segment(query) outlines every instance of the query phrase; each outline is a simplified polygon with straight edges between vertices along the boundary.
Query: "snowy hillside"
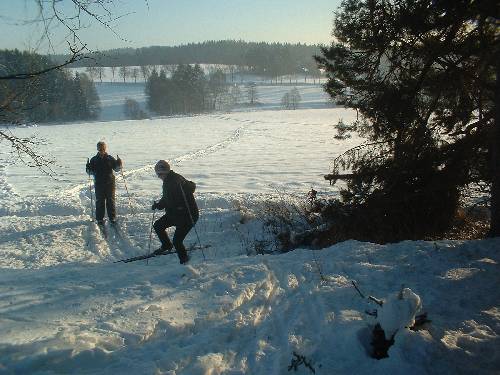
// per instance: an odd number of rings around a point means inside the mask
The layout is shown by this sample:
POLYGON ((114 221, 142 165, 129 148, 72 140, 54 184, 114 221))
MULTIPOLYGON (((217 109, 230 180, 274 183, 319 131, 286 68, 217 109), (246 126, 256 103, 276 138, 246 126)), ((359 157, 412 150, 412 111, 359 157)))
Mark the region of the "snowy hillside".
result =
MULTIPOLYGON (((355 138, 344 144, 333 139, 333 126, 341 119, 348 121, 356 117, 354 112, 338 109, 309 109, 293 111, 259 111, 134 121, 118 121, 42 126, 18 130, 17 135, 37 134, 51 141, 42 150, 57 159, 59 176, 54 180, 13 161, 8 150, 0 150, 0 374, 307 374, 496 374, 500 368, 500 297, 499 286, 500 239, 477 241, 403 242, 386 246, 350 241, 321 250, 300 249, 285 254, 255 255, 259 246, 272 240, 260 209, 271 201, 303 200, 312 186, 323 196, 337 192, 322 179, 333 157, 362 140, 355 138), (122 258, 148 253, 152 215, 150 202, 161 194, 161 181, 154 176, 153 166, 157 159, 170 159, 174 170, 197 183, 196 197, 202 213, 196 228, 204 250, 193 250, 191 264, 182 267, 174 254, 134 263, 112 263, 122 258), (124 176, 117 176, 118 231, 107 225, 107 239, 91 220, 89 185, 84 169, 87 157, 95 154, 95 143, 102 138, 109 143, 109 152, 124 159, 124 176), (396 336, 386 359, 378 360, 370 357, 373 326, 377 323, 396 336), (425 311, 430 322, 417 332, 404 327, 412 325, 414 317, 425 311), (386 302, 381 306, 368 299, 369 295, 386 302), (126 194, 125 181, 131 196, 126 194)), ((193 230, 186 239, 188 246, 199 243, 193 230)), ((154 235, 151 248, 159 246, 154 235)))

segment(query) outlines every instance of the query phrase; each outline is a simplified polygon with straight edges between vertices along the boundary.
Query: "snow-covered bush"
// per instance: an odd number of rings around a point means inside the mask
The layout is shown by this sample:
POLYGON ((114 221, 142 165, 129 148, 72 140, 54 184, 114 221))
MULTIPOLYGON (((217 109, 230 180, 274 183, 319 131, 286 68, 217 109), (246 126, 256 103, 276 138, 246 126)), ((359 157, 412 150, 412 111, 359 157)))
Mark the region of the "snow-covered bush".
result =
POLYGON ((387 336, 394 337, 398 331, 411 327, 415 322, 415 317, 421 307, 421 298, 409 288, 404 288, 400 292, 389 295, 382 305, 377 310, 377 315, 376 320, 387 336))
POLYGON ((379 301, 372 297, 368 297, 373 301, 376 301, 378 305, 377 309, 370 312, 368 316, 372 330, 372 338, 371 342, 372 350, 372 357, 379 359, 388 357, 388 350, 397 340, 397 334, 415 325, 415 318, 421 307, 421 298, 409 288, 404 288, 400 291, 390 295, 384 301, 379 301))
POLYGON ((267 199, 257 202, 234 201, 233 204, 235 211, 239 212, 241 216, 238 222, 244 225, 254 221, 263 227, 258 231, 260 238, 244 239, 248 254, 260 254, 280 252, 286 252, 291 250, 300 246, 312 246, 317 247, 315 244, 315 239, 319 232, 327 228, 322 224, 321 217, 311 209, 312 205, 311 200, 306 196, 302 197, 280 192, 278 194, 271 196, 267 199))

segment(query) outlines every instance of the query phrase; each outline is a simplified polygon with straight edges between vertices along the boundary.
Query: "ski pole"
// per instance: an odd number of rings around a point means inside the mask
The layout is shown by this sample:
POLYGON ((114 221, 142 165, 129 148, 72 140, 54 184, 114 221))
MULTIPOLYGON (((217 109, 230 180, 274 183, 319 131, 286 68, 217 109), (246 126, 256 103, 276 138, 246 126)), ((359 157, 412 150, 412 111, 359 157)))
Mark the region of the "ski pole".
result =
MULTIPOLYGON (((133 215, 133 212, 134 214, 131 204, 131 200, 127 185, 123 170, 123 167, 121 167, 120 170, 122 178, 123 181, 125 186, 126 192, 128 199, 129 209, 133 215)), ((117 157, 118 158, 119 158, 118 154, 117 157)))
MULTIPOLYGON (((92 186, 90 174, 90 170, 88 170, 87 173, 88 173, 89 185, 89 189, 91 201, 91 216, 92 222, 94 219, 93 200, 92 187, 92 186)), ((89 164, 89 159, 87 159, 87 164, 89 164)))
MULTIPOLYGON (((152 216, 152 218, 150 228, 149 242, 148 247, 148 255, 152 254, 151 253, 151 249, 152 235, 154 220, 156 212, 156 210, 154 210, 152 216)), ((146 262, 148 266, 148 259, 146 259, 146 262)))
POLYGON ((196 234, 198 241, 204 260, 206 260, 206 259, 201 242, 198 234, 194 220, 192 216, 191 211, 188 204, 186 196, 181 183, 179 183, 179 186, 181 190, 184 200, 187 210, 189 214, 190 219, 196 234))

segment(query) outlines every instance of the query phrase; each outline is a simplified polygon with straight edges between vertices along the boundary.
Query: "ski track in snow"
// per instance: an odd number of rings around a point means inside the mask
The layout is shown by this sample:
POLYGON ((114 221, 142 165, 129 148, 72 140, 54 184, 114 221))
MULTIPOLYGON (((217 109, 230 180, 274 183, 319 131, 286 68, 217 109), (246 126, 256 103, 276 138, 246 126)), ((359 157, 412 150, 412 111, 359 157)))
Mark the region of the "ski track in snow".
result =
MULTIPOLYGON (((44 197, 22 197, 16 194, 5 178, 5 166, 0 172, 0 188, 7 198, 3 201, 9 203, 0 207, 4 214, 0 218, 0 231, 5 233, 0 241, 0 245, 9 247, 9 243, 18 243, 17 250, 2 252, 0 259, 0 265, 18 268, 37 268, 68 261, 87 261, 94 262, 118 260, 151 251, 156 245, 156 236, 153 232, 153 244, 149 245, 150 218, 149 203, 142 197, 132 196, 129 203, 125 197, 118 198, 119 213, 123 213, 119 218, 118 232, 106 223, 107 239, 96 224, 90 221, 91 213, 91 203, 88 181, 54 193, 50 193, 44 197), (69 259, 64 259, 64 254, 58 254, 58 249, 68 244, 74 249, 69 259), (42 244, 37 243, 37 238, 45 237, 42 244), (50 251, 41 251, 48 246, 50 251), (25 221, 29 217, 29 227, 25 221)), ((188 152, 171 159, 171 165, 180 165, 185 162, 202 158, 224 149, 240 140, 249 124, 236 127, 229 137, 198 150, 188 152)), ((216 210, 210 215, 211 207, 203 207, 202 201, 201 206, 205 211, 197 226, 198 230, 217 237, 219 229, 208 228, 222 222, 217 218, 223 212, 216 210)), ((142 167, 126 171, 122 175, 117 173, 117 183, 124 177, 129 181, 139 178, 143 175, 153 173, 154 164, 149 164, 142 167)), ((218 248, 210 251, 217 255, 218 248)), ((194 243, 195 239, 191 238, 190 243, 194 243)), ((94 193, 92 182, 92 195, 94 193)))
MULTIPOLYGON (((169 161, 173 165, 179 165, 183 162, 204 157, 209 154, 220 151, 229 145, 239 140, 243 133, 245 127, 240 127, 235 130, 231 136, 219 142, 199 150, 189 152, 185 154, 175 157, 169 161)), ((150 164, 131 170, 123 171, 123 176, 127 178, 138 176, 145 173, 154 173, 154 164, 150 164)), ((84 184, 79 184, 68 189, 64 192, 71 194, 74 194, 89 188, 88 187, 88 183, 84 184)), ((120 179, 123 177, 119 174, 116 179, 120 179)))
MULTIPOLYGON (((12 242, 19 242, 19 251, 3 253, 2 256, 18 258, 17 267, 37 267, 47 265, 58 255, 47 254, 39 255, 40 246, 36 242, 36 236, 54 232, 54 245, 64 242, 58 232, 70 232, 69 237, 80 238, 75 243, 83 252, 73 260, 86 260, 94 261, 98 259, 111 261, 138 254, 145 251, 144 244, 148 239, 144 234, 149 233, 149 229, 144 226, 145 222, 149 224, 149 219, 144 220, 144 213, 120 218, 119 232, 106 224, 108 238, 104 238, 100 230, 96 224, 91 222, 89 183, 79 184, 65 190, 50 194, 46 197, 22 199, 7 182, 5 175, 5 166, 0 165, 0 191, 5 198, 4 203, 0 208, 0 222, 5 221, 13 222, 7 228, 8 235, 2 235, 1 243, 12 242), (25 221, 26 217, 30 218, 31 225, 38 221, 40 226, 29 229, 21 223, 25 221), (33 260, 33 256, 39 259, 29 266, 22 258, 33 260), (43 223, 44 217, 48 220, 49 224, 43 223), (133 241, 129 237, 137 237, 137 241, 133 241), (12 224, 16 228, 13 234, 12 230, 12 224), (141 247, 136 245, 142 242, 141 247), (56 217, 61 215, 62 219, 56 217)), ((179 165, 184 162, 196 159, 221 150, 240 139, 245 128, 241 126, 236 129, 230 137, 199 150, 189 152, 174 158, 170 161, 172 165, 179 165)), ((127 179, 138 178, 145 173, 153 173, 154 163, 122 173, 127 179)), ((127 208, 137 210, 143 203, 132 202, 132 207, 127 208)), ((117 183, 122 176, 117 174, 117 183)), ((0 265, 6 264, 0 259, 0 265)))
MULTIPOLYGON (((132 196, 131 207, 126 203, 129 214, 125 217, 120 217, 120 236, 108 228, 109 237, 105 240, 96 225, 89 223, 87 228, 81 228, 86 225, 82 219, 91 215, 90 208, 91 202, 89 192, 89 182, 87 181, 43 198, 24 201, 13 193, 13 189, 5 183, 7 193, 11 199, 19 199, 18 205, 22 205, 21 209, 11 212, 6 216, 32 217, 40 215, 59 215, 64 216, 69 220, 76 216, 80 221, 80 226, 72 225, 65 228, 61 223, 58 228, 53 226, 37 229, 40 233, 48 229, 69 229, 74 228, 74 236, 83 235, 83 239, 80 243, 80 247, 90 251, 90 258, 94 260, 99 259, 115 260, 125 257, 132 256, 145 251, 145 242, 150 240, 143 234, 149 232, 143 223, 148 222, 147 213, 143 211, 134 217, 131 212, 144 210, 144 203, 139 196, 139 201, 132 196), (139 226, 141 230, 136 230, 139 226)), ((296 122, 251 120, 221 115, 215 115, 210 117, 245 124, 235 129, 231 135, 221 141, 200 149, 183 154, 169 160, 171 164, 177 166, 188 161, 199 159, 220 151, 241 140, 246 128, 252 124, 265 123, 272 123, 291 124, 296 122)), ((153 173, 154 164, 149 164, 138 168, 125 171, 121 174, 117 174, 117 183, 124 178, 128 181, 139 178, 143 175, 153 173)), ((21 231, 18 235, 9 237, 11 240, 24 238, 21 231)), ((123 196, 122 203, 126 200, 123 196)))
MULTIPOLYGON (((178 369, 183 373, 198 373, 202 369, 219 365, 234 369, 251 369, 252 373, 280 373, 290 364, 291 350, 299 350, 309 356, 319 344, 312 341, 322 325, 321 320, 310 322, 308 316, 325 314, 320 296, 304 305, 310 286, 316 282, 315 275, 281 273, 277 275, 271 270, 275 265, 270 260, 256 265, 242 258, 233 274, 225 274, 220 266, 203 273, 202 269, 174 270, 170 279, 162 282, 161 294, 158 294, 160 269, 155 267, 147 273, 149 281, 145 281, 144 271, 135 269, 121 282, 115 279, 112 285, 96 277, 99 270, 69 266, 69 270, 59 273, 59 294, 44 301, 42 296, 30 296, 24 299, 24 306, 37 305, 43 312, 47 304, 61 298, 70 306, 68 315, 59 317, 56 310, 52 316, 53 322, 47 325, 39 324, 37 333, 48 337, 36 344, 20 343, 18 351, 37 351, 37 347, 52 347, 52 355, 39 355, 44 360, 31 363, 18 363, 19 368, 59 371, 81 365, 91 356, 97 363, 86 363, 87 370, 112 371, 116 353, 140 372, 140 358, 159 361, 156 366, 164 371, 180 365, 161 358, 161 352, 153 348, 168 348, 168 357, 190 359, 185 366, 178 369), (183 348, 187 339, 195 334, 199 344, 187 353, 183 348), (170 287, 176 276, 182 278, 180 291, 170 287), (197 299, 205 290, 215 294, 212 300, 197 299), (181 308, 191 311, 190 316, 182 315, 181 308), (77 352, 67 350, 75 344, 80 348, 77 352), (135 278, 135 286, 130 287, 129 277, 135 278), (146 304, 133 305, 136 298, 146 304), (47 333, 57 329, 58 333, 54 337, 47 333), (73 280, 84 277, 95 281, 73 280), (261 360, 267 356, 273 357, 272 361, 261 360), (77 321, 78 325, 73 329, 71 321, 77 321), (87 304, 88 299, 93 299, 92 305, 87 304), (181 314, 173 319, 171 315, 181 314), (135 326, 134 332, 128 330, 135 326)), ((3 318, 21 324, 29 319, 6 313, 3 318)), ((17 333, 19 342, 23 341, 23 333, 17 333)), ((40 323, 49 316, 37 316, 40 323)), ((5 308, 4 300, 0 300, 0 308, 5 308)), ((6 352, 7 360, 15 353, 6 352)))
POLYGON ((317 126, 326 125, 323 123, 301 122, 287 121, 267 121, 259 119, 259 120, 246 119, 222 115, 213 115, 210 117, 217 118, 222 119, 222 120, 238 122, 244 123, 255 124, 271 124, 292 125, 313 126, 317 126))
MULTIPOLYGON (((202 158, 208 155, 219 151, 225 148, 234 142, 239 141, 244 131, 244 127, 240 127, 235 130, 231 136, 219 142, 199 150, 194 151, 175 157, 168 161, 172 166, 176 166, 180 165, 184 162, 197 159, 202 158)), ((154 164, 149 164, 139 168, 124 172, 125 177, 136 177, 141 174, 146 173, 154 173, 154 164)))

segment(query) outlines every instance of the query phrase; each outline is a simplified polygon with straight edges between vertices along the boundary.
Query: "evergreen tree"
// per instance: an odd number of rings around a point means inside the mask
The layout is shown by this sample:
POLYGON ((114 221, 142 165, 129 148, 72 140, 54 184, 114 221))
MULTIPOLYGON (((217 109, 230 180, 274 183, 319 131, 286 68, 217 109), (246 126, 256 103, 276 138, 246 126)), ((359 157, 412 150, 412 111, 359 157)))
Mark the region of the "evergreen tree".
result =
POLYGON ((157 112, 157 102, 159 97, 158 88, 158 82, 159 76, 157 70, 153 69, 149 75, 145 85, 146 104, 149 111, 157 112))
POLYGON ((188 65, 188 70, 189 74, 188 97, 190 104, 190 113, 198 113, 204 111, 207 107, 207 79, 200 65, 196 64, 193 68, 188 65))
POLYGON ((158 74, 154 69, 148 79, 146 85, 147 105, 150 110, 159 114, 179 114, 198 113, 204 111, 207 106, 206 100, 207 88, 207 80, 200 66, 196 65, 193 67, 189 65, 179 65, 172 74, 171 78, 167 78, 165 71, 163 70, 158 74))
POLYGON ((301 100, 302 99, 299 90, 295 86, 290 92, 290 104, 292 109, 297 109, 301 100))
POLYGON ((95 119, 98 117, 101 110, 99 98, 94 84, 90 78, 85 74, 79 74, 79 80, 80 90, 84 99, 84 108, 83 113, 85 117, 82 119, 95 119))
POLYGON ((224 96, 228 91, 228 87, 226 83, 226 77, 221 69, 217 69, 216 71, 210 74, 208 82, 208 89, 211 94, 211 101, 210 106, 209 104, 210 109, 220 109, 224 96))
POLYGON ((358 236, 374 240, 380 231, 387 231, 384 240, 415 238, 442 232, 448 228, 457 207, 461 189, 471 183, 481 181, 492 183, 492 235, 500 235, 499 206, 499 148, 498 97, 498 66, 500 58, 497 31, 498 8, 495 1, 443 0, 345 0, 334 22, 334 43, 316 60, 329 74, 326 90, 337 103, 359 110, 363 119, 350 127, 368 139, 369 144, 352 150, 336 160, 332 177, 349 178, 347 189, 342 192, 344 203, 342 209, 360 222, 363 215, 372 227, 358 236), (338 176, 343 168, 352 170, 353 174, 338 176))
MULTIPOLYGON (((38 76, 21 80, 5 80, 0 83, 0 122, 9 123, 66 121, 94 119, 98 116, 100 109, 100 102, 93 82, 84 74, 80 74, 73 77, 65 69, 55 69, 38 76)), ((23 71, 40 71, 54 64, 46 57, 27 52, 20 52, 16 50, 0 50, 0 64, 8 75, 10 70, 23 71)))
POLYGON ((254 82, 250 82, 246 84, 246 91, 247 97, 249 101, 249 104, 253 106, 257 102, 258 98, 258 93, 256 84, 254 82))

